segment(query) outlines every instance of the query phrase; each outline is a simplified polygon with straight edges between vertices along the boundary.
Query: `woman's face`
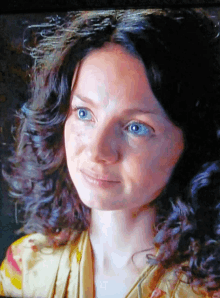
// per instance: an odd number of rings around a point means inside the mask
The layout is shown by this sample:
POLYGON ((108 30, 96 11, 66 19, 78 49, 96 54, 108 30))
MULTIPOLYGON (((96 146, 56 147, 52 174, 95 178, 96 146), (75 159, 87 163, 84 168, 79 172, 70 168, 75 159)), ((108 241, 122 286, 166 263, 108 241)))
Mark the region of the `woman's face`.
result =
POLYGON ((150 203, 159 195, 167 183, 184 147, 182 131, 171 122, 152 92, 142 62, 130 55, 120 45, 111 44, 93 52, 83 60, 79 68, 77 77, 74 83, 71 98, 71 106, 65 126, 65 144, 67 163, 71 178, 82 201, 89 207, 104 210, 116 210, 141 207, 150 203))

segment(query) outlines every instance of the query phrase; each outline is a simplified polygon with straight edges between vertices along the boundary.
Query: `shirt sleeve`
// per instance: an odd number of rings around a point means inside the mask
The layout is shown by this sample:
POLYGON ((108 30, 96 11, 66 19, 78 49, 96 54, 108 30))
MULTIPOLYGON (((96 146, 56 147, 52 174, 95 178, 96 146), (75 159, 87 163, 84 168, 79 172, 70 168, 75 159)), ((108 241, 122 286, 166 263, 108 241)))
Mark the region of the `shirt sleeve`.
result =
POLYGON ((26 236, 21 238, 12 244, 7 250, 6 256, 1 265, 0 270, 0 295, 3 296, 18 297, 22 297, 22 256, 24 247, 22 246, 24 239, 29 236, 26 236))

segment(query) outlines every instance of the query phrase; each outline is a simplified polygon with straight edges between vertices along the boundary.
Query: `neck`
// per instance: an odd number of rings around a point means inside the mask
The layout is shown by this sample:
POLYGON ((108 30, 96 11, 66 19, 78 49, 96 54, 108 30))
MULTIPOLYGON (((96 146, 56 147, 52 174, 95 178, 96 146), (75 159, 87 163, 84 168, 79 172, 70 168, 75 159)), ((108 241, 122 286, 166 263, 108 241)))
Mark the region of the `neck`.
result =
POLYGON ((120 269, 129 265, 133 254, 145 250, 144 255, 145 256, 147 252, 145 251, 149 249, 149 253, 156 253, 153 247, 155 214, 155 207, 146 206, 139 209, 131 209, 125 210, 107 211, 92 209, 91 216, 91 223, 89 231, 91 244, 93 249, 96 267, 102 273, 111 271, 113 269, 120 269))

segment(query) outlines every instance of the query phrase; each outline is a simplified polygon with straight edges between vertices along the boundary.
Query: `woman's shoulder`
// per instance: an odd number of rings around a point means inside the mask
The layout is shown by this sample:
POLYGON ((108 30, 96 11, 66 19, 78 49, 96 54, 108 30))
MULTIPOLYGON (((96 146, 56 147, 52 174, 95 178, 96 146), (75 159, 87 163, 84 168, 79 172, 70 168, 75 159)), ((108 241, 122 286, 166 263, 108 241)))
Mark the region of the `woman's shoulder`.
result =
POLYGON ((29 282, 48 276, 53 276, 56 272, 61 256, 66 249, 68 255, 68 245, 63 246, 55 248, 49 245, 48 238, 42 234, 36 233, 34 234, 27 235, 19 239, 10 245, 6 252, 6 256, 1 265, 0 272, 0 295, 16 297, 21 297, 23 294, 23 290, 22 285, 25 284, 25 291, 29 292, 28 286, 29 282))
MULTIPOLYGON (((11 244, 7 250, 6 255, 1 267, 5 264, 10 264, 10 268, 20 273, 24 268, 26 262, 31 261, 32 265, 31 266, 32 268, 34 262, 37 263, 45 261, 49 257, 53 256, 54 257, 59 257, 66 250, 72 253, 72 248, 74 245, 74 241, 65 245, 59 246, 53 246, 50 241, 48 237, 42 234, 38 233, 33 233, 35 234, 30 234, 22 237, 11 244)), ((28 267, 30 267, 30 263, 28 267)))
POLYGON ((6 256, 1 266, 1 271, 5 264, 9 265, 10 269, 19 273, 22 271, 22 259, 23 255, 27 255, 28 252, 36 251, 36 250, 40 243, 42 245, 45 241, 46 243, 46 237, 40 234, 32 234, 24 236, 17 240, 8 247, 6 254, 6 256))
MULTIPOLYGON (((7 252, 10 250, 14 252, 14 254, 18 254, 20 255, 28 248, 34 250, 34 245, 38 245, 41 243, 46 243, 47 239, 43 234, 37 233, 33 233, 35 234, 29 234, 22 237, 18 239, 10 245, 7 252)), ((7 258, 7 254, 6 252, 6 256, 7 258)))
POLYGON ((26 258, 31 254, 33 258, 34 254, 35 253, 47 245, 47 237, 41 234, 37 233, 36 234, 32 234, 24 236, 17 240, 8 247, 6 254, 6 256, 2 264, 3 267, 6 263, 10 265, 11 270, 16 271, 19 273, 22 272, 23 262, 23 258, 26 258))
POLYGON ((155 295, 157 292, 157 294, 161 293, 162 296, 159 295, 154 297, 164 297, 183 298, 215 298, 220 297, 220 294, 220 293, 209 293, 204 289, 200 287, 201 288, 192 287, 188 282, 188 280, 185 274, 186 273, 181 273, 178 269, 174 268, 172 268, 168 270, 165 270, 155 290, 155 295))
POLYGON ((5 258, 2 263, 0 269, 0 295, 6 295, 10 296, 11 295, 19 297, 21 295, 22 285, 23 260, 23 256, 28 254, 28 252, 35 249, 34 244, 36 242, 41 242, 45 240, 42 234, 34 234, 30 235, 27 235, 17 240, 8 247, 5 258))

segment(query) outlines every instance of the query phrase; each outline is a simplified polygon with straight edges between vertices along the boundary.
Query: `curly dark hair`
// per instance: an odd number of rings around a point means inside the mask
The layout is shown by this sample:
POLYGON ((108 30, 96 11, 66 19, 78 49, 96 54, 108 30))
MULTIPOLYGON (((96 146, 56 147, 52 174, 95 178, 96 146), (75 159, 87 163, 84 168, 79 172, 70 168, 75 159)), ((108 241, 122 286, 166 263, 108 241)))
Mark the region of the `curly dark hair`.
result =
POLYGON ((80 233, 88 228, 90 223, 90 209, 81 202, 68 172, 64 147, 64 125, 69 109, 72 79, 77 66, 91 51, 103 47, 106 42, 118 44, 125 48, 127 52, 141 60, 145 65, 147 76, 154 94, 165 110, 174 124, 182 129, 184 135, 185 149, 173 172, 168 184, 161 194, 155 201, 157 208, 157 235, 154 243, 160 247, 157 261, 166 267, 177 266, 187 274, 189 282, 193 285, 204 285, 209 292, 220 287, 220 165, 219 157, 220 95, 220 47, 219 28, 202 10, 172 9, 97 11, 82 13, 69 13, 64 22, 51 25, 44 32, 44 37, 36 48, 32 49, 31 54, 35 59, 32 75, 32 96, 21 110, 15 153, 4 166, 4 175, 10 184, 11 194, 23 206, 25 214, 24 233, 39 232, 47 235, 58 245, 65 244, 72 236, 74 231, 80 233))

